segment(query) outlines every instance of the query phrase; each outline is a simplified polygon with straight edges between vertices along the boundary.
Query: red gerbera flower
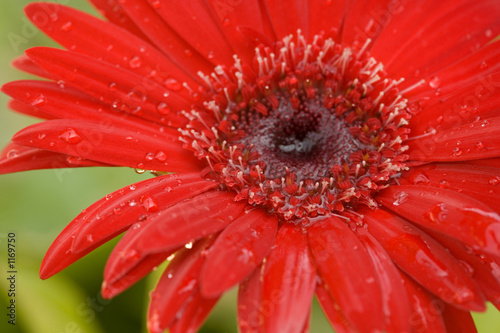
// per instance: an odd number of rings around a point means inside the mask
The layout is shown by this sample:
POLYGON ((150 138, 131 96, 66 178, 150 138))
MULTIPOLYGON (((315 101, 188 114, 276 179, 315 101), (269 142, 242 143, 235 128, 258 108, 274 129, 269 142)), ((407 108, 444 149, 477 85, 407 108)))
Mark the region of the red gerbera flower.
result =
POLYGON ((104 273, 103 296, 113 297, 139 280, 165 260, 171 260, 151 297, 148 324, 151 332, 195 332, 223 292, 239 284, 238 311, 240 332, 307 332, 311 299, 315 293, 334 328, 340 332, 475 332, 470 311, 484 311, 486 300, 500 307, 500 93, 500 43, 492 41, 500 32, 500 4, 497 0, 411 1, 246 1, 90 0, 110 21, 104 21, 63 6, 38 2, 25 8, 30 20, 68 50, 39 47, 31 49, 14 63, 18 68, 49 80, 11 82, 2 89, 13 98, 12 109, 47 120, 19 131, 1 155, 1 173, 48 168, 92 166, 124 166, 149 171, 157 176, 111 193, 79 214, 54 241, 42 264, 40 276, 47 279, 120 233, 127 231, 110 256, 104 273))

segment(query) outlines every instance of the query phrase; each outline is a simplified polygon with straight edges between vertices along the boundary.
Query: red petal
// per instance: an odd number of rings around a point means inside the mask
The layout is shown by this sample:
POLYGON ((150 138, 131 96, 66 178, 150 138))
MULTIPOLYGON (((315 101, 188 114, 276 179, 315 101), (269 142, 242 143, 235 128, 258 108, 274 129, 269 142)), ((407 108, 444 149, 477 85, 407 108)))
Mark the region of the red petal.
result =
POLYGON ((201 169, 198 162, 191 153, 182 148, 176 137, 169 136, 165 133, 152 134, 119 127, 112 124, 105 124, 87 121, 75 121, 63 119, 59 120, 52 120, 32 125, 18 132, 13 138, 13 142, 26 146, 48 150, 109 164, 149 170, 172 172, 181 171, 197 171, 201 169), (166 158, 155 158, 160 152, 166 158))
POLYGON ((495 276, 496 272, 486 263, 477 256, 473 254, 470 250, 460 242, 441 233, 428 228, 423 229, 436 240, 454 256, 465 269, 468 274, 474 279, 486 298, 488 300, 495 304, 500 303, 500 275, 497 279, 495 276))
POLYGON ((258 268, 244 281, 240 284, 238 292, 238 326, 241 333, 256 333, 260 332, 260 323, 264 321, 262 313, 259 310, 259 306, 262 302, 262 269, 258 268))
POLYGON ((381 245, 364 229, 358 228, 356 232, 359 239, 366 249, 370 257, 378 277, 382 291, 383 310, 386 326, 384 331, 397 333, 402 332, 410 332, 411 328, 408 319, 410 317, 411 311, 408 299, 405 296, 405 288, 403 284, 400 272, 396 267, 391 259, 381 245))
POLYGON ((319 282, 316 287, 316 296, 320 304, 330 323, 334 329, 336 333, 347 333, 352 332, 355 330, 342 313, 340 307, 336 301, 332 297, 327 287, 322 280, 320 284, 319 282))
POLYGON ((467 310, 483 311, 485 307, 480 290, 456 259, 451 256, 441 245, 429 236, 409 223, 385 211, 378 209, 376 210, 363 210, 364 220, 368 228, 369 233, 373 235, 384 248, 395 263, 410 276, 430 291, 445 301, 467 310))
POLYGON ((150 221, 146 221, 137 223, 130 227, 115 247, 108 259, 104 272, 104 282, 103 289, 109 297, 112 297, 137 281, 149 272, 152 268, 158 265, 182 247, 182 246, 169 251, 161 252, 149 255, 145 255, 141 256, 136 250, 129 248, 129 243, 136 241, 145 225, 150 221), (136 270, 142 276, 136 276, 136 270), (145 269, 149 267, 149 271, 145 269))
POLYGON ((380 192, 376 199, 384 206, 411 221, 441 232, 458 239, 477 250, 484 251, 498 256, 500 252, 500 216, 484 204, 465 195, 450 190, 424 186, 401 185, 403 186, 392 186, 380 192))
POLYGON ((280 40, 289 35, 296 33, 299 28, 305 36, 309 36, 308 14, 308 1, 294 1, 281 1, 265 0, 264 5, 266 8, 273 27, 274 32, 278 40, 280 40))
MULTIPOLYGON (((197 90, 195 82, 189 75, 194 77, 195 73, 186 73, 170 61, 156 49, 142 39, 123 29, 82 12, 65 6, 45 3, 35 3, 27 6, 25 10, 27 15, 35 25, 53 39, 69 50, 75 51, 126 69, 144 76, 148 80, 142 84, 160 85, 169 78, 174 78, 182 83, 186 81, 197 90), (41 21, 36 19, 40 12, 47 12, 52 11, 56 12, 55 19, 41 21), (150 75, 152 71, 158 72, 155 76, 150 75)), ((200 79, 195 76, 195 80, 200 79)))
POLYGON ((200 277, 200 289, 203 296, 211 298, 219 295, 239 282, 252 272, 262 261, 269 251, 274 241, 278 225, 278 221, 276 217, 272 215, 268 215, 264 210, 259 209, 255 209, 237 219, 222 232, 215 242, 210 253, 208 255, 200 277))
POLYGON ((310 0, 308 5, 309 27, 309 37, 308 41, 312 42, 315 34, 317 34, 323 31, 327 33, 333 29, 340 29, 342 20, 343 20, 346 13, 346 0, 332 0, 322 1, 310 0))
POLYGON ((118 235, 143 216, 153 213, 146 210, 149 206, 143 206, 140 199, 145 195, 149 195, 165 206, 168 206, 214 187, 214 183, 200 179, 198 175, 189 174, 180 176, 174 175, 166 176, 149 179, 121 189, 96 202, 74 219, 59 235, 48 250, 42 263, 40 275, 43 279, 48 278, 68 266, 108 240, 118 235), (79 240, 78 252, 74 252, 75 240, 79 240))
POLYGON ((128 249, 136 250, 139 256, 172 250, 189 242, 209 235, 217 232, 225 228, 240 216, 247 204, 243 202, 234 202, 234 194, 222 191, 213 191, 201 194, 177 204, 151 218, 137 238, 137 242, 129 242, 128 249))
MULTIPOLYGON (((347 7, 342 22, 342 43, 349 45, 356 41, 363 45, 367 39, 376 40, 391 19, 402 11, 400 2, 388 0, 366 0, 362 1, 347 1, 347 7)), ((395 44, 391 44, 393 50, 395 44)))
POLYGON ((252 38, 246 38, 245 31, 252 31, 256 34, 262 35, 265 39, 276 40, 270 23, 267 18, 267 14, 261 6, 260 1, 242 1, 236 2, 214 1, 209 1, 205 2, 211 9, 213 17, 216 19, 219 29, 224 33, 225 37, 235 52, 241 59, 244 64, 252 64, 255 52, 248 52, 258 46, 252 44, 252 38))
POLYGON ((39 109, 32 106, 16 100, 10 100, 8 103, 8 107, 12 110, 22 114, 41 119, 48 120, 57 119, 57 117, 42 111, 39 109))
POLYGON ((109 21, 128 30, 138 36, 144 40, 149 40, 144 33, 140 30, 119 5, 119 0, 89 0, 109 21))
POLYGON ((405 275, 402 276, 406 287, 409 299, 412 305, 413 311, 409 319, 414 332, 424 332, 447 333, 447 331, 442 317, 442 313, 446 305, 440 300, 435 298, 419 285, 410 278, 405 275))
POLYGON ((160 253, 147 256, 144 258, 132 268, 125 272, 119 272, 123 276, 117 279, 113 282, 109 282, 105 279, 102 285, 101 293, 104 298, 109 299, 114 297, 130 287, 148 274, 156 267, 165 261, 169 257, 169 253, 160 253))
POLYGON ((435 133, 428 136, 423 139, 406 141, 410 148, 410 159, 418 161, 458 161, 480 159, 500 156, 500 137, 498 133, 500 130, 500 117, 493 117, 486 119, 482 119, 470 124, 467 124, 452 128, 440 130, 435 133))
POLYGON ((470 312, 461 310, 456 308, 452 306, 446 305, 443 312, 443 317, 446 327, 446 332, 461 333, 478 333, 473 319, 470 312))
POLYGON ((203 323, 206 318, 219 299, 218 297, 209 299, 204 298, 199 291, 196 291, 180 311, 180 315, 169 327, 169 333, 195 333, 203 323))
MULTIPOLYGON (((166 23, 152 6, 145 0, 120 0, 120 5, 126 14, 153 43, 160 50, 173 62, 180 68, 189 68, 191 73, 197 73, 199 70, 205 73, 209 73, 213 71, 214 64, 204 58, 208 55, 202 55, 198 53, 194 46, 191 45, 170 26, 166 23)), ((192 18, 192 14, 189 12, 187 16, 182 16, 184 23, 188 22, 187 18, 192 18)), ((157 2, 163 7, 170 7, 164 2, 157 2)), ((188 33, 194 35, 198 35, 192 32, 197 30, 193 30, 188 33)), ((177 7, 176 10, 172 13, 177 13, 177 7)))
MULTIPOLYGON (((232 65, 234 61, 232 57, 234 51, 228 43, 218 26, 212 14, 206 7, 205 1, 201 0, 192 0, 188 1, 178 0, 168 0, 156 6, 153 4, 158 14, 164 21, 169 26, 204 57, 210 61, 215 65, 232 65)), ((140 2, 155 2, 152 0, 135 0, 134 4, 140 2)))
POLYGON ((147 324, 149 329, 152 333, 160 333, 173 323, 183 306, 196 291, 198 286, 198 278, 204 258, 203 252, 207 250, 211 243, 211 239, 206 239, 195 244, 192 249, 185 249, 179 252, 167 267, 151 295, 151 302, 149 307, 147 324))
POLYGON ((262 288, 262 301, 259 309, 263 316, 263 322, 261 327, 266 333, 278 332, 300 333, 307 321, 314 291, 316 279, 315 269, 310 257, 306 235, 297 226, 285 224, 279 230, 273 247, 264 265, 262 288))
MULTIPOLYGON (((101 102, 75 89, 71 88, 52 82, 42 81, 26 80, 24 81, 16 81, 8 83, 2 87, 2 91, 13 98, 28 105, 35 107, 39 111, 44 118, 48 118, 44 115, 49 115, 50 119, 79 119, 100 122, 104 127, 107 123, 108 126, 117 125, 130 129, 140 130, 155 134, 164 130, 160 125, 123 112, 118 112, 109 105, 101 102)), ((171 124, 176 127, 185 122, 171 124)))
POLYGON ((158 84, 149 84, 147 77, 135 73, 128 69, 121 68, 79 53, 44 47, 37 47, 26 51, 27 55, 36 63, 59 79, 64 81, 68 85, 83 91, 91 96, 117 108, 122 111, 153 121, 160 123, 168 124, 170 117, 175 121, 182 121, 181 117, 175 113, 185 108, 189 108, 189 103, 177 94, 158 84), (167 107, 173 111, 167 113, 167 107))
MULTIPOLYGON (((50 169, 67 168, 87 166, 108 166, 108 165, 88 160, 80 159, 74 159, 68 155, 18 145, 14 143, 9 143, 4 149, 0 155, 0 174, 4 174, 23 171, 42 169, 50 169)), ((59 178, 68 171, 62 170, 55 170, 56 174, 59 178)))
POLYGON ((25 55, 22 55, 15 59, 12 63, 13 67, 28 73, 31 74, 41 77, 51 79, 55 79, 55 77, 49 73, 33 62, 30 58, 25 55))
POLYGON ((377 275, 370 258, 362 243, 345 223, 334 217, 313 224, 308 230, 309 242, 319 271, 322 277, 346 318, 359 330, 363 332, 369 332, 377 330, 382 331, 384 327, 382 308, 383 303, 377 275))
POLYGON ((403 5, 399 2, 398 8, 402 15, 391 15, 391 13, 381 16, 382 24, 386 24, 386 29, 376 44, 377 48, 374 51, 374 56, 383 61, 386 66, 388 72, 397 73, 403 77, 412 77, 417 70, 424 75, 440 69, 445 65, 450 64, 470 54, 494 39, 500 32, 500 26, 498 18, 500 14, 500 7, 497 0, 491 0, 471 2, 467 0, 448 0, 439 2, 428 0, 403 5), (395 51, 393 45, 398 45, 395 51), (415 50, 419 50, 417 57, 415 50))
POLYGON ((471 197, 486 204, 498 213, 500 213, 500 208, 497 203, 500 202, 500 174, 498 168, 478 165, 458 164, 446 164, 440 163, 414 167, 410 168, 409 172, 405 172, 399 180, 401 185, 425 185, 447 189, 455 191, 471 197))

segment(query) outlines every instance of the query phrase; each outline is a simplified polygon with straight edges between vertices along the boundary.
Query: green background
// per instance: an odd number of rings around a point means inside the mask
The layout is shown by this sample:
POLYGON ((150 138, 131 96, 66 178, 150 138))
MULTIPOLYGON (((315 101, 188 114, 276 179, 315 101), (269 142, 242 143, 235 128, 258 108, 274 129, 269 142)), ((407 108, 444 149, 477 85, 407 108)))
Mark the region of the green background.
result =
MULTIPOLYGON (((60 231, 83 209, 110 192, 134 182, 146 179, 147 175, 139 175, 129 168, 86 168, 78 169, 33 171, 0 176, 0 332, 55 333, 145 332, 146 313, 149 296, 161 269, 111 301, 103 301, 99 294, 106 259, 116 241, 112 241, 57 275, 45 281, 38 279, 38 270, 44 253, 60 231), (8 232, 16 232, 17 268, 17 325, 7 325, 6 307, 8 299, 6 289, 6 271, 7 253, 6 236, 8 232), (94 306, 88 301, 94 300, 94 306)), ((41 33, 33 33, 29 30, 29 39, 25 37, 29 24, 21 9, 32 0, 2 1, 0 6, 0 84, 29 77, 11 68, 10 62, 27 48, 39 45, 56 45, 41 33), (13 38, 20 38, 18 46, 12 43, 13 38)), ((203 332, 236 332, 236 297, 234 289, 221 300, 203 328, 203 332)), ((4 145, 18 130, 38 120, 9 111, 6 106, 8 97, 0 95, 0 145, 4 145)), ((493 309, 484 314, 475 315, 480 332, 500 332, 500 315, 493 309)), ((329 326, 315 301, 312 317, 311 332, 330 332, 329 326)), ((82 0, 60 0, 55 2, 72 6, 97 15, 94 9, 82 0)))

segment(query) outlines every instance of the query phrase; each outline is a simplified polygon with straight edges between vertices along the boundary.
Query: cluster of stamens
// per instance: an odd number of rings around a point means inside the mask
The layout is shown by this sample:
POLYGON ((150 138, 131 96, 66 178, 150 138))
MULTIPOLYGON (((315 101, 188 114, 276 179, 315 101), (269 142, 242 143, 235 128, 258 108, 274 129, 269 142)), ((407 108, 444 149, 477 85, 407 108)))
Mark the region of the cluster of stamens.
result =
POLYGON ((382 66, 365 51, 369 43, 346 48, 319 35, 308 45, 299 31, 296 37, 289 36, 272 47, 261 46, 255 49, 255 64, 244 68, 237 56, 232 68, 217 67, 211 77, 199 73, 211 90, 212 98, 201 107, 184 113, 190 122, 180 132, 185 148, 192 150, 197 157, 208 161, 204 176, 218 181, 229 190, 236 191, 236 200, 247 200, 249 204, 263 206, 286 221, 297 223, 306 223, 326 214, 345 215, 358 205, 377 206, 371 194, 389 185, 405 166, 407 146, 403 144, 409 133, 407 126, 410 116, 405 99, 401 95, 397 86, 402 82, 387 78, 382 66))

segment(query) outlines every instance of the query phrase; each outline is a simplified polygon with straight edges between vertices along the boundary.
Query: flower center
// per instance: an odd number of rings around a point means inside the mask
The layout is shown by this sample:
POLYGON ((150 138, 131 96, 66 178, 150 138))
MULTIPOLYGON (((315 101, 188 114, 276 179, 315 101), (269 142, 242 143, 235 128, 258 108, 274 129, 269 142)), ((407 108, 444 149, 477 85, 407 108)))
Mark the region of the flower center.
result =
POLYGON ((280 105, 273 109, 269 102, 264 101, 264 105, 270 110, 267 116, 247 110, 240 117, 240 122, 236 125, 247 134, 240 142, 246 146, 250 147, 260 155, 260 159, 267 165, 265 178, 280 178, 286 176, 287 170, 296 174, 299 179, 314 179, 328 176, 330 168, 337 164, 341 164, 344 157, 361 148, 363 144, 354 138, 350 133, 346 121, 335 116, 330 109, 323 105, 324 96, 321 94, 312 98, 299 94, 299 101, 296 106, 292 105, 289 94, 275 93, 280 105))
POLYGON ((185 114, 189 121, 188 125, 180 131, 184 147, 193 151, 197 157, 208 162, 202 175, 220 182, 227 190, 236 191, 236 200, 247 200, 249 204, 263 206, 286 222, 310 224, 316 217, 335 215, 348 216, 359 205, 377 207, 371 195, 391 184, 405 166, 407 146, 402 145, 409 132, 407 126, 410 115, 406 104, 397 87, 402 80, 396 81, 387 77, 382 66, 365 51, 369 42, 363 46, 344 47, 318 34, 312 44, 307 44, 299 30, 296 37, 289 36, 271 47, 261 46, 256 49, 254 67, 243 64, 236 55, 233 68, 216 67, 211 77, 200 74, 209 87, 212 98, 185 114))

